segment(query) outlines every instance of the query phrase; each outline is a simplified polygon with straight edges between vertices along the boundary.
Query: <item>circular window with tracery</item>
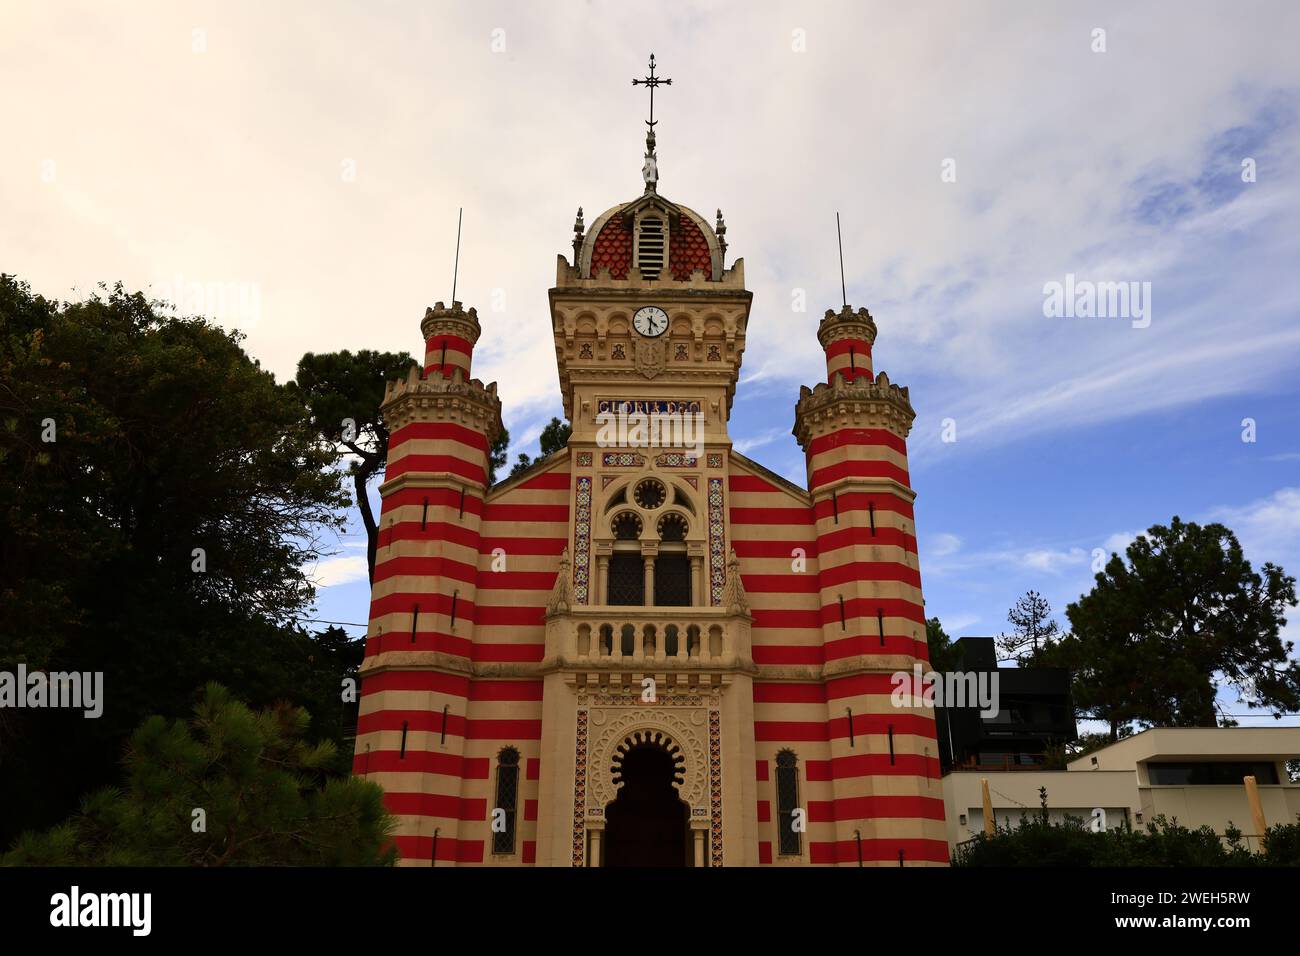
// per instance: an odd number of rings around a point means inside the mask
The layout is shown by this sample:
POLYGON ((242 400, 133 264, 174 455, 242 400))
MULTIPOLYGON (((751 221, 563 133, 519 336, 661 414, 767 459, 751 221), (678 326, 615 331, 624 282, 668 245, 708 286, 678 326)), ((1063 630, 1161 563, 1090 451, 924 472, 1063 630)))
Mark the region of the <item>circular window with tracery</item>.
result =
POLYGON ((660 519, 657 526, 657 530, 660 540, 667 542, 680 542, 686 540, 687 532, 687 523, 683 516, 674 512, 669 512, 660 519))
POLYGON ((666 499, 667 491, 663 483, 655 479, 647 479, 637 485, 634 492, 634 499, 639 506, 647 510, 654 510, 663 505, 666 499))

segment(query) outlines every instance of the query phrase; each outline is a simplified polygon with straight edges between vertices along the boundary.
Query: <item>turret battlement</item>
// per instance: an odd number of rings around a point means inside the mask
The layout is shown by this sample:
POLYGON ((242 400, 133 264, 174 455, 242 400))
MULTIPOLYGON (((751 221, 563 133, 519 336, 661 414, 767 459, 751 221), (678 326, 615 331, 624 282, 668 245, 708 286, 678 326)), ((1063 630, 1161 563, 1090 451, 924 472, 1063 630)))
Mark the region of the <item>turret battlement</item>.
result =
POLYGON ((491 443, 501 430, 501 404, 495 382, 486 385, 478 379, 469 379, 462 368, 454 366, 448 375, 436 369, 422 377, 418 369, 413 366, 406 378, 387 383, 381 411, 392 432, 410 422, 435 420, 456 421, 482 432, 491 443))
POLYGON ((874 379, 849 383, 840 378, 828 383, 820 383, 812 388, 801 386, 797 404, 795 425, 792 431, 802 448, 807 451, 809 442, 823 432, 840 428, 885 428, 903 438, 907 437, 915 417, 907 387, 892 383, 885 372, 880 372, 874 379))

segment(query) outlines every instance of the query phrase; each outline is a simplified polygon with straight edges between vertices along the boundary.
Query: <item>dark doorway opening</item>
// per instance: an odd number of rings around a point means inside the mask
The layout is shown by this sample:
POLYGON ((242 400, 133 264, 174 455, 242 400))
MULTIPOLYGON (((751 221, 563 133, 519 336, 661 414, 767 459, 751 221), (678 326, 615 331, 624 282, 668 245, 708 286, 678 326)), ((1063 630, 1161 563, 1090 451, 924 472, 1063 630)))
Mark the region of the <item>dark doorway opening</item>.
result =
POLYGON ((673 867, 689 865, 690 844, 688 807, 679 798, 672 781, 678 772, 673 758, 667 750, 655 744, 638 744, 627 751, 620 764, 622 785, 617 798, 607 807, 604 846, 604 865, 611 867, 673 867))

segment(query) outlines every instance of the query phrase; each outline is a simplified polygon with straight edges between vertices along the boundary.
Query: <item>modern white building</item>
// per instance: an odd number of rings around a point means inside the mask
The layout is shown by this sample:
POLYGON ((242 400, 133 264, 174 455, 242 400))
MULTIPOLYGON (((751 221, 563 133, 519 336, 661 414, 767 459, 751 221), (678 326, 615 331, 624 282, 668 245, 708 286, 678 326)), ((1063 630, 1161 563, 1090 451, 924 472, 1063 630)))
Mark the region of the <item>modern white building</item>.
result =
POLYGON ((1090 820, 1101 809, 1106 827, 1128 826, 1139 830, 1160 814, 1192 829, 1207 825, 1221 835, 1231 826, 1243 831, 1251 848, 1260 846, 1242 778, 1254 775, 1267 825, 1294 822, 1300 814, 1300 781, 1290 781, 1285 763, 1300 754, 1300 727, 1250 727, 1246 728, 1157 728, 1143 731, 1068 763, 1066 770, 955 771, 942 778, 950 849, 984 831, 984 817, 981 779, 988 779, 994 818, 998 826, 1017 826, 1022 816, 1040 812, 1040 788, 1046 788, 1049 819, 1061 820, 1068 815, 1090 820))

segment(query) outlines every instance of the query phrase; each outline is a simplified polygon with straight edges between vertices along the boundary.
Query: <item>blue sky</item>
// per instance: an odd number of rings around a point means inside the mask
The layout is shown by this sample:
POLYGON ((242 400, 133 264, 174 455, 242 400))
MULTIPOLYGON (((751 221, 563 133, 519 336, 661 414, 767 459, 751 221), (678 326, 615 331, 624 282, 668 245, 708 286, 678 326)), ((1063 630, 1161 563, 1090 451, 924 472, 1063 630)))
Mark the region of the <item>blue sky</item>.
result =
MULTIPOLYGON (((1300 57, 1300 7, 1283 1, 1247 4, 761 3, 673 4, 649 19, 631 4, 235 4, 7 7, 0 15, 0 104, 23 136, 0 157, 0 262, 45 294, 71 298, 105 278, 161 293, 187 283, 257 290, 253 306, 216 305, 209 314, 248 333, 247 348, 283 379, 303 352, 360 347, 417 351, 423 308, 449 295, 457 209, 466 210, 458 295, 484 319, 474 373, 499 382, 517 455, 561 409, 545 299, 579 204, 592 222, 603 209, 639 195, 644 94, 630 87, 652 47, 673 86, 656 97, 662 193, 709 216, 721 206, 755 300, 731 433, 741 451, 800 483, 804 461, 790 434, 797 389, 825 376, 814 329, 823 309, 840 305, 834 213, 842 213, 848 297, 877 320, 876 368, 909 388, 918 416, 909 444, 927 608, 955 634, 997 634, 1015 597, 1035 587, 1060 611, 1090 585, 1093 548, 1113 549, 1155 522, 1222 520, 1240 534, 1249 558, 1300 572, 1300 57), (1066 279, 1151 284, 1151 320, 1045 317, 1044 285, 1066 279), (1254 419, 1258 441, 1241 441, 1245 418, 1254 419), (20 37, 59 37, 43 48, 20 37), (940 438, 949 418, 958 440, 940 438)), ((366 616, 363 552, 354 534, 320 568, 319 618, 361 622, 366 616)))

